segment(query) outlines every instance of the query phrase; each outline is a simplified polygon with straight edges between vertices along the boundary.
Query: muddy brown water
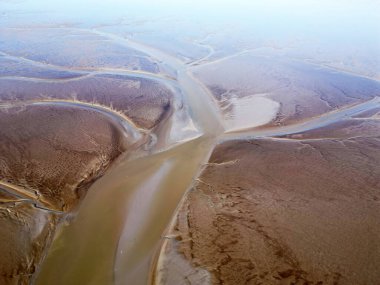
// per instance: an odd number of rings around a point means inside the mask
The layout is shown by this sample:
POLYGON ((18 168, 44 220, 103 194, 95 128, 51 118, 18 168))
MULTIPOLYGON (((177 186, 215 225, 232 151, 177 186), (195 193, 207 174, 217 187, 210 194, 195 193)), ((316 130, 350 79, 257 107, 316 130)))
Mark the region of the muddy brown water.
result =
POLYGON ((153 48, 126 40, 110 34, 100 33, 124 45, 136 48, 164 62, 177 70, 179 85, 191 110, 193 119, 198 127, 203 133, 201 137, 156 154, 132 160, 121 159, 107 173, 90 188, 75 217, 58 231, 36 278, 35 284, 147 284, 151 264, 159 247, 162 236, 180 200, 200 171, 202 164, 206 162, 216 142, 216 137, 223 132, 220 114, 208 90, 187 72, 185 64, 173 57, 153 48))
POLYGON ((161 237, 181 198, 191 184, 194 177, 198 173, 201 162, 208 157, 214 143, 212 139, 200 138, 155 155, 145 157, 132 161, 121 162, 110 170, 106 175, 92 186, 82 204, 74 220, 68 226, 63 226, 57 235, 42 266, 41 271, 35 284, 146 284, 148 279, 151 260, 155 253, 161 237))

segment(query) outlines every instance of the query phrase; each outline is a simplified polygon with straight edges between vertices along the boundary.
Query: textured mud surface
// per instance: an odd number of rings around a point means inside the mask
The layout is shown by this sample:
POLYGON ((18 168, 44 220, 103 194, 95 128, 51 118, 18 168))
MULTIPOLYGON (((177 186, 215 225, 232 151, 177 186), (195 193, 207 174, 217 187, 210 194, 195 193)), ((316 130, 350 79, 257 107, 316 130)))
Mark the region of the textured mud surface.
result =
POLYGON ((0 114, 2 126, 0 132, 0 148, 1 160, 0 177, 1 181, 24 188, 31 196, 36 195, 37 199, 57 210, 68 210, 75 206, 78 199, 92 181, 104 172, 105 168, 125 149, 127 141, 121 129, 111 121, 97 112, 79 108, 73 108, 58 106, 29 106, 24 109, 15 107, 1 110, 0 114))
MULTIPOLYGON (((231 102, 233 98, 243 98, 249 96, 264 97, 280 103, 280 109, 275 120, 272 124, 276 125, 289 124, 325 113, 348 105, 366 101, 378 95, 380 91, 380 85, 377 81, 344 73, 339 73, 331 69, 279 56, 275 53, 266 55, 252 53, 245 54, 197 67, 194 71, 195 75, 207 85, 227 115, 234 116, 234 106, 231 102)), ((257 111, 254 103, 250 108, 252 112, 259 112, 261 107, 257 111)))
MULTIPOLYGON (((144 54, 116 43, 92 32, 58 29, 0 29, 1 39, 0 63, 5 66, 0 72, 0 204, 1 218, 0 269, 0 284, 30 284, 58 228, 65 222, 69 222, 76 214, 77 207, 91 185, 106 172, 113 161, 124 152, 137 150, 144 145, 142 152, 146 151, 156 144, 161 148, 170 138, 168 133, 177 132, 191 122, 181 96, 163 75, 155 75, 159 70, 157 65, 144 54), (70 48, 80 43, 81 49, 70 48)), ((176 134, 175 139, 182 139, 181 134, 176 134)))
POLYGON ((89 186, 92 182, 103 174, 113 160, 128 148, 128 139, 125 135, 120 125, 98 112, 77 107, 73 108, 62 106, 33 106, 4 108, 0 109, 0 228, 0 284, 27 284, 35 271, 50 241, 60 217, 72 210, 84 196, 89 186))
POLYGON ((168 88, 154 81, 132 77, 120 76, 98 76, 94 77, 75 81, 63 82, 36 82, 13 80, 1 80, 0 91, 0 100, 3 102, 9 102, 49 100, 76 100, 89 103, 96 103, 121 112, 128 116, 134 123, 140 127, 149 129, 154 127, 164 118, 166 113, 170 110, 173 94, 168 88))
POLYGON ((160 274, 162 283, 175 279, 180 280, 177 284, 208 284, 205 272, 209 272, 213 284, 375 284, 379 279, 380 254, 378 242, 380 223, 380 185, 379 122, 370 120, 361 122, 359 129, 356 121, 299 135, 297 140, 280 138, 225 142, 216 147, 206 168, 193 189, 189 192, 180 209, 171 233, 160 274))
POLYGON ((365 285, 378 284, 380 263, 379 151, 380 75, 378 1, 280 1, 193 1, 0 0, 0 284, 68 285, 225 284, 365 285))
POLYGON ((90 31, 65 28, 58 29, 53 26, 38 26, 31 29, 27 27, 18 27, 13 29, 1 28, 0 31, 1 38, 0 42, 1 50, 5 55, 22 58, 25 61, 29 60, 60 67, 80 68, 85 69, 114 68, 126 68, 132 70, 142 70, 152 72, 159 72, 158 65, 142 53, 133 49, 109 41, 106 37, 95 34, 90 31))
POLYGON ((55 228, 59 215, 36 207, 29 201, 7 193, 0 189, 0 250, 1 254, 0 263, 0 284, 28 284, 32 276, 36 271, 38 265, 42 257, 44 250, 49 243, 55 228))

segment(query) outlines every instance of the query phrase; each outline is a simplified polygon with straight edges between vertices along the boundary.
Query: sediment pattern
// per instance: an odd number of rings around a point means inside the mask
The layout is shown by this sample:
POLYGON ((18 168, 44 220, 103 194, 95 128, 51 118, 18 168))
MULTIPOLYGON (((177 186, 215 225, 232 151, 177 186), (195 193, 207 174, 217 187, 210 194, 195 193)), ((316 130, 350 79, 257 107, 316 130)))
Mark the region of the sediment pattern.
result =
POLYGON ((0 119, 1 123, 0 136, 0 250, 1 254, 0 263, 0 284, 28 284, 49 244, 59 221, 74 209, 85 195, 88 188, 96 179, 102 176, 111 163, 128 148, 128 139, 125 135, 122 127, 104 115, 96 111, 78 107, 29 105, 29 106, 4 108, 0 109, 0 119))
MULTIPOLYGON (((168 261, 173 250, 178 250, 193 266, 193 270, 182 271, 173 261, 169 267, 162 266, 161 276, 182 275, 183 284, 207 284, 191 278, 196 276, 196 270, 205 269, 212 274, 212 284, 375 284, 380 277, 378 270, 380 263, 378 247, 380 208, 379 200, 380 170, 379 137, 366 136, 364 131, 368 126, 373 134, 374 125, 362 123, 362 136, 349 137, 350 131, 343 135, 343 130, 335 126, 335 131, 321 129, 317 131, 320 137, 311 139, 309 133, 299 134, 297 139, 279 139, 273 138, 224 142, 216 147, 207 166, 194 187, 188 194, 179 211, 171 234, 177 238, 169 240, 171 250, 166 253, 168 261), (340 134, 337 138, 324 139, 320 134, 326 135, 340 134)), ((375 127, 378 135, 379 129, 378 122, 375 127)))

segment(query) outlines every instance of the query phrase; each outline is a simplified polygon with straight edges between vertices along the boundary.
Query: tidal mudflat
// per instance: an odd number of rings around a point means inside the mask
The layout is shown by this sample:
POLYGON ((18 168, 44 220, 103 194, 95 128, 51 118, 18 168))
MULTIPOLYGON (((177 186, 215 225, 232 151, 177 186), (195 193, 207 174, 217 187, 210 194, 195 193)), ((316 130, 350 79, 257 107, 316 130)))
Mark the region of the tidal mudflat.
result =
POLYGON ((27 284, 39 264, 47 246, 50 242, 57 224, 64 215, 72 212, 86 193, 91 184, 104 173, 112 162, 123 152, 132 147, 124 133, 122 125, 96 111, 78 107, 47 105, 30 105, 19 107, 0 107, 1 124, 0 137, 0 146, 1 166, 0 170, 1 210, 1 244, 0 249, 2 253, 0 283, 5 284, 27 284))
POLYGON ((194 68, 195 75, 208 86, 214 96, 218 101, 223 111, 225 117, 230 126, 227 130, 245 129, 257 127, 257 123, 275 126, 292 124, 313 117, 347 106, 367 101, 377 96, 380 92, 380 85, 377 80, 353 75, 290 58, 286 58, 273 51, 262 52, 258 51, 254 51, 226 59, 207 63, 194 68), (255 114, 260 114, 260 119, 250 114, 248 110, 255 114), (242 105, 247 111, 242 112, 242 105))
POLYGON ((378 238, 380 204, 379 199, 379 122, 369 118, 364 121, 348 120, 329 127, 282 137, 226 141, 216 147, 206 167, 184 200, 173 223, 158 263, 157 284, 185 284, 190 279, 192 284, 375 284, 380 277, 380 272, 376 269, 380 266, 378 238))
POLYGON ((379 153, 380 63, 377 13, 380 9, 377 1, 265 1, 195 1, 106 1, 87 0, 52 3, 44 0, 0 1, 0 284, 89 284, 93 285, 186 284, 345 284, 360 285, 377 284, 380 279, 379 240, 380 158, 379 153))

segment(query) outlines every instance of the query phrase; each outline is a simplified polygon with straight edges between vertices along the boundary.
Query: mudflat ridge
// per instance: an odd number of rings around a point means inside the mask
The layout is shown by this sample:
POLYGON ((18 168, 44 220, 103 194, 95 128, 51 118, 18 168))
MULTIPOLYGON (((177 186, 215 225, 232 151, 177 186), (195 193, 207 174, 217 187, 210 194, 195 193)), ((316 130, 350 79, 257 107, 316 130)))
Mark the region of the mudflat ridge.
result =
POLYGON ((142 128, 150 129, 159 124, 169 110, 173 99, 173 93, 166 87, 156 82, 150 80, 125 76, 126 77, 108 76, 104 75, 75 81, 51 83, 4 79, 1 81, 0 96, 2 102, 38 101, 49 100, 67 100, 72 101, 76 100, 81 102, 96 103, 111 108, 124 114, 130 118, 138 126, 142 128))

